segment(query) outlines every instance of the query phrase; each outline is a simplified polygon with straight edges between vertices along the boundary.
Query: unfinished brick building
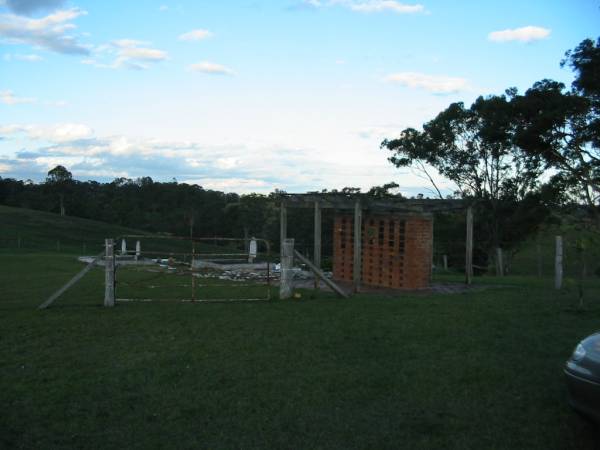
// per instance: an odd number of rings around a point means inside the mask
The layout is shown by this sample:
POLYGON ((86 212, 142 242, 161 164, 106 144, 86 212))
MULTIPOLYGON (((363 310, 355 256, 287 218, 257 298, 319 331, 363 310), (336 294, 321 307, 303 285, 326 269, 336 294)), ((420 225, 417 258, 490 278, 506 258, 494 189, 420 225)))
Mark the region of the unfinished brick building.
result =
POLYGON ((467 209, 466 258, 466 280, 469 284, 472 273, 472 210, 461 200, 408 199, 395 197, 374 198, 364 194, 326 194, 283 194, 281 204, 281 243, 287 238, 287 208, 314 208, 314 266, 319 270, 321 262, 321 209, 327 208, 335 210, 333 237, 333 279, 354 283, 354 291, 358 291, 361 284, 399 289, 417 289, 429 287, 431 281, 433 250, 433 212, 467 209), (354 229, 361 229, 359 235, 355 234, 354 229))
MULTIPOLYGON (((431 279, 433 248, 433 223, 431 215, 414 215, 382 214, 366 215, 362 222, 361 243, 362 241, 361 274, 362 282, 367 285, 394 288, 417 289, 429 286, 431 279)), ((353 282, 354 273, 354 224, 352 215, 337 214, 334 221, 333 273, 334 279, 353 282)))

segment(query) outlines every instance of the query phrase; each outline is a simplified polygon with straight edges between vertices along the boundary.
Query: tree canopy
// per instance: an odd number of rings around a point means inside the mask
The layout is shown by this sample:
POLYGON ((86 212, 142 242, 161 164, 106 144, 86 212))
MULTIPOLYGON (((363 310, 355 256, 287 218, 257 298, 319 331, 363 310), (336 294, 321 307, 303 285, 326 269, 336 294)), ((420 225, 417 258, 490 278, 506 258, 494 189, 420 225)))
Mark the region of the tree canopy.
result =
POLYGON ((62 183, 72 181, 72 176, 71 172, 67 170, 64 166, 58 165, 49 171, 48 170, 46 181, 48 183, 62 183))
MULTIPOLYGON (((477 200, 490 238, 489 244, 495 245, 518 238, 523 234, 511 237, 506 223, 523 223, 523 213, 527 216, 532 209, 539 211, 548 200, 552 202, 568 193, 576 200, 583 200, 597 217, 600 226, 598 207, 600 199, 600 37, 597 42, 586 39, 573 50, 566 53, 561 65, 569 67, 576 73, 570 91, 562 83, 546 79, 537 82, 521 96, 515 88, 507 89, 504 95, 481 96, 468 108, 461 102, 451 104, 419 130, 412 128, 404 129, 398 138, 383 140, 381 147, 391 152, 389 161, 397 167, 410 167, 426 175, 441 198, 442 192, 435 182, 432 170, 454 183, 457 189, 456 195, 477 200), (524 203, 529 207, 525 210, 521 207, 524 203)), ((536 214, 532 219, 537 223, 545 214, 536 214)))

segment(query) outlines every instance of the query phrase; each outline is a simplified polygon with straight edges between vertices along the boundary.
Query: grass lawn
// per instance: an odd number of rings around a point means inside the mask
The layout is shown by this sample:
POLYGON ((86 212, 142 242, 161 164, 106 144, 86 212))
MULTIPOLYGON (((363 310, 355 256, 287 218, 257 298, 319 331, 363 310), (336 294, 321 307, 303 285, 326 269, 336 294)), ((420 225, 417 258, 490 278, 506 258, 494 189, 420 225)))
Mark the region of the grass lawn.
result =
POLYGON ((127 303, 111 309, 101 308, 103 270, 94 270, 50 309, 38 312, 35 307, 80 267, 71 254, 4 254, 0 282, 0 405, 0 448, 200 448, 221 449, 244 448, 487 448, 592 448, 592 428, 570 411, 565 401, 562 365, 579 339, 600 328, 600 288, 591 285, 586 312, 574 311, 576 290, 557 292, 514 278, 507 287, 457 295, 400 295, 396 297, 356 296, 348 300, 329 298, 253 303, 209 304, 127 303))
MULTIPOLYGON (((301 300, 242 303, 125 303, 111 309, 103 308, 103 270, 96 268, 45 312, 35 308, 83 266, 75 260, 77 244, 60 252, 32 253, 32 249, 3 248, 0 260, 0 448, 48 449, 63 448, 333 449, 434 449, 592 449, 593 429, 566 406, 562 365, 580 339, 600 328, 600 282, 588 281, 585 312, 577 312, 577 288, 569 281, 561 292, 553 291, 551 279, 508 277, 501 280, 504 286, 466 294, 442 295, 359 295, 345 301, 325 294, 315 300, 305 291, 301 300)), ((51 242, 54 222, 61 224, 65 236, 80 223, 33 215, 30 221, 12 218, 11 230, 51 242)), ((109 226, 89 223, 96 240, 119 233, 109 226)), ((496 278, 476 278, 477 284, 499 284, 496 278)), ((136 273, 131 275, 129 289, 135 290, 136 273)), ((445 274, 444 280, 460 278, 445 274)))

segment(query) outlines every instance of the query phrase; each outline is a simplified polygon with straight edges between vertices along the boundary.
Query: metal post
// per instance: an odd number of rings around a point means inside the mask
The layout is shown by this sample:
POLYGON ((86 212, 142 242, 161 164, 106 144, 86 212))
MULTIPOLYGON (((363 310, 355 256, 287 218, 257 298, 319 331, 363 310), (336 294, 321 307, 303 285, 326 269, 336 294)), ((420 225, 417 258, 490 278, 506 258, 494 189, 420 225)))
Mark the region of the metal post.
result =
POLYGON ((114 246, 114 239, 105 239, 105 288, 104 307, 113 307, 115 304, 115 269, 114 246))

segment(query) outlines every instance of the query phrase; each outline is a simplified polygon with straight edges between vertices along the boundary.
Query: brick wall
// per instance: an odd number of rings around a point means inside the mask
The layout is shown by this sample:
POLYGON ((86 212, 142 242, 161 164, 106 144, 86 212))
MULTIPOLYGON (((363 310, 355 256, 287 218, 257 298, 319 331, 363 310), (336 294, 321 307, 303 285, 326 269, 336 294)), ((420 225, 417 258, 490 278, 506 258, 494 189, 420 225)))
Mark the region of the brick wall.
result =
MULTIPOLYGON (((415 289, 427 287, 430 283, 433 230, 431 218, 424 216, 371 215, 364 216, 361 233, 362 241, 362 284, 394 288, 415 289)), ((353 280, 353 249, 354 235, 352 215, 336 215, 334 225, 334 240, 333 273, 334 279, 348 281, 353 280)))

